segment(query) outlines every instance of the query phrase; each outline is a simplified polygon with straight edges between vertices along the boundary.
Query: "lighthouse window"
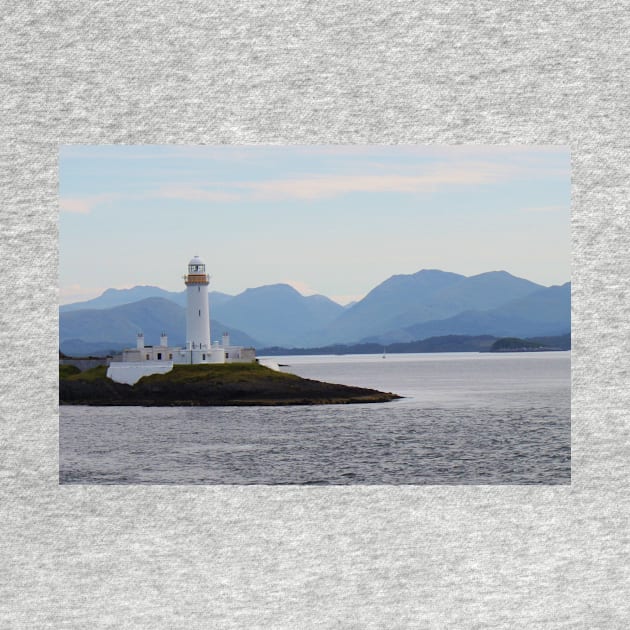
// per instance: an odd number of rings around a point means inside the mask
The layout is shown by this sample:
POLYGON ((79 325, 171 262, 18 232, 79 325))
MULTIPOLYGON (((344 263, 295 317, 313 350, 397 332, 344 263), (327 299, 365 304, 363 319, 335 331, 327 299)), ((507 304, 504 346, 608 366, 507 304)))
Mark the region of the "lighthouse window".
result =
POLYGON ((198 287, 198 292, 200 292, 200 287, 198 287))
POLYGON ((199 318, 201 316, 201 312, 199 309, 199 318))

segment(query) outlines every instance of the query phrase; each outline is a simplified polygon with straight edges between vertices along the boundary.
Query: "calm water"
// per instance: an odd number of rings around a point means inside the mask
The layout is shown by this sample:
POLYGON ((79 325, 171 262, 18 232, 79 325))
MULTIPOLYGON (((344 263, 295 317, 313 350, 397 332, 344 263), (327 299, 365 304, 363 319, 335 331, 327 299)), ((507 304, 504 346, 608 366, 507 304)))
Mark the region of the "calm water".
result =
POLYGON ((370 387, 403 395, 406 399, 384 404, 272 407, 147 408, 141 407, 60 407, 60 483, 287 484, 570 484, 570 352, 521 354, 486 354, 466 353, 350 356, 285 357, 275 358, 290 371, 308 378, 370 387))

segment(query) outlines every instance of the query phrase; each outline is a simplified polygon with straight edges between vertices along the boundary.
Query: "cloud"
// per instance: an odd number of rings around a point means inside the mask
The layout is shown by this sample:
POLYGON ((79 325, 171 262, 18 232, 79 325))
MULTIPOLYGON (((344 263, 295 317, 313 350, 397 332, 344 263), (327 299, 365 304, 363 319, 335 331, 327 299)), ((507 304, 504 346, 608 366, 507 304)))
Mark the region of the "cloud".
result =
POLYGON ((98 194, 96 195, 69 197, 65 196, 60 197, 59 202, 59 209, 63 212, 86 214, 90 213, 96 205, 110 201, 122 196, 118 194, 98 194))
POLYGON ((188 201, 231 202, 241 200, 241 195, 220 188, 208 189, 207 188, 185 185, 175 185, 163 186, 156 189, 141 193, 122 193, 100 194, 84 196, 61 196, 59 200, 59 208, 61 212, 87 214, 93 211, 98 205, 117 200, 174 199, 188 201))
MULTIPOLYGON (((351 167, 352 172, 312 173, 266 180, 214 181, 168 183, 141 192, 113 193, 60 198, 60 211, 87 214, 100 204, 115 200, 142 200, 153 199, 216 203, 271 201, 309 201, 359 193, 378 194, 418 194, 435 191, 447 187, 487 185, 516 179, 533 180, 544 178, 569 178, 568 164, 550 163, 544 159, 545 151, 539 154, 522 147, 486 147, 487 155, 482 147, 438 147, 431 149, 435 155, 447 158, 430 164, 397 163, 384 160, 376 162, 355 161, 343 164, 343 168, 351 167)), ((554 155, 565 149, 549 146, 549 154, 554 155)), ((417 146, 408 150, 419 150, 417 146)))
POLYGON ((333 197, 351 193, 416 193, 429 192, 448 185, 463 185, 486 184, 503 180, 513 175, 513 168, 504 165, 487 163, 473 164, 434 168, 425 173, 412 175, 380 174, 352 175, 329 175, 270 181, 247 184, 255 198, 272 200, 291 199, 309 200, 333 197))
POLYGON ((310 174, 294 178, 222 183, 212 182, 204 185, 192 184, 182 184, 162 187, 142 196, 153 198, 178 199, 193 201, 225 202, 248 201, 312 200, 330 198, 353 193, 401 193, 414 194, 433 191, 445 186, 489 184, 510 179, 520 173, 518 166, 508 164, 488 162, 473 162, 469 163, 445 164, 425 168, 424 172, 400 174, 393 173, 343 174, 310 174))
POLYGON ((219 189, 218 186, 214 189, 209 189, 192 186, 182 185, 163 186, 152 193, 148 193, 144 197, 167 199, 177 199, 194 201, 228 202, 240 200, 240 194, 219 189))
POLYGON ((93 205, 88 198, 60 198, 59 203, 59 210, 65 212, 88 214, 91 210, 93 205))

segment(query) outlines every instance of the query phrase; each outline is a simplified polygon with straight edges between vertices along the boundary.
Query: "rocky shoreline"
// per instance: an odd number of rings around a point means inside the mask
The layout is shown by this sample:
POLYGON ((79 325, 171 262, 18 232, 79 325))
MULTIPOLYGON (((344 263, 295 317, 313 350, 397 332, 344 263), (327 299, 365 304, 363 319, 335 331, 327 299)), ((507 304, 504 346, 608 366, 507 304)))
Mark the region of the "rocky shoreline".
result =
POLYGON ((320 382, 277 371, 255 364, 226 364, 222 365, 177 365, 168 374, 158 374, 145 377, 132 386, 115 382, 105 376, 105 367, 100 367, 67 376, 60 373, 60 405, 124 406, 260 406, 347 404, 388 402, 400 398, 397 394, 358 387, 320 382))

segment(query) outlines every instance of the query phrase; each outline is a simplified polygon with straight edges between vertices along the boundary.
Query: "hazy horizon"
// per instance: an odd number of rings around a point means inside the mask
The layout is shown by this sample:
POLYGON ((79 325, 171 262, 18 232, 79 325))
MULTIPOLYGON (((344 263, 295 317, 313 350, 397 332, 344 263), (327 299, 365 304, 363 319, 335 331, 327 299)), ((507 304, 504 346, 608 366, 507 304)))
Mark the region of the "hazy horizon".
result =
POLYGON ((234 295, 248 288, 281 283, 289 284, 304 295, 321 294, 343 305, 358 299, 392 275, 415 273, 422 269, 438 269, 470 276, 498 269, 546 286, 563 284, 570 280, 570 156, 567 147, 485 146, 65 146, 60 148, 60 251, 59 264, 60 302, 64 304, 92 299, 107 289, 148 285, 181 292, 187 261, 196 254, 203 258, 212 277, 210 289, 234 295))

